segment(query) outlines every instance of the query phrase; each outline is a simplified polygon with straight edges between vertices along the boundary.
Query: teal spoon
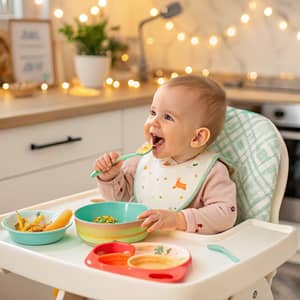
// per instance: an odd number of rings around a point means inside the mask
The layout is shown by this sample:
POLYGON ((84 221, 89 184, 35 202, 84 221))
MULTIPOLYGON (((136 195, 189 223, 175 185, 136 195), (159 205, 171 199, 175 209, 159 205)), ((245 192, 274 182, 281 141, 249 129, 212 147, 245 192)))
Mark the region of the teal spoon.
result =
MULTIPOLYGON (((145 144, 138 148, 136 152, 123 155, 119 157, 118 157, 116 161, 114 161, 113 165, 117 164, 118 162, 126 160, 130 158, 132 158, 138 156, 142 156, 152 151, 152 147, 153 148, 151 144, 145 144)), ((91 174, 90 176, 93 178, 94 178, 103 173, 103 171, 102 170, 96 171, 94 170, 91 174)))
POLYGON ((207 247, 210 250, 221 253, 228 257, 232 262, 237 263, 241 260, 234 255, 228 250, 224 247, 220 245, 214 244, 208 244, 207 247))

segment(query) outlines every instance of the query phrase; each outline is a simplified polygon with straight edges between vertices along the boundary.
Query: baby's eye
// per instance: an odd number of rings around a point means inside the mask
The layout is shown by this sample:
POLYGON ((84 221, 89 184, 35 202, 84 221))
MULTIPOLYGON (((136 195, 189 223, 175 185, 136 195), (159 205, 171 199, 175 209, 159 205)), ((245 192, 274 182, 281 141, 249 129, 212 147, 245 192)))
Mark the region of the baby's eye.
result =
POLYGON ((153 110, 150 110, 149 115, 151 116, 155 116, 156 114, 157 113, 153 110))
POLYGON ((168 114, 165 114, 164 116, 164 120, 165 119, 169 121, 174 121, 173 117, 168 114))

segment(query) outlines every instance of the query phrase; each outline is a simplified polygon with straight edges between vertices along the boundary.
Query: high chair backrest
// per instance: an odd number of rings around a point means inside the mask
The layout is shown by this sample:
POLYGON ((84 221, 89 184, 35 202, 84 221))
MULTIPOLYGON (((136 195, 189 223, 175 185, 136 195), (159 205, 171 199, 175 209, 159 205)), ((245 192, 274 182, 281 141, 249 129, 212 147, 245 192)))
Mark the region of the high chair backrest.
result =
POLYGON ((255 218, 276 223, 278 223, 279 210, 282 201, 287 179, 288 171, 288 156, 286 147, 280 134, 277 129, 270 120, 256 113, 244 110, 228 107, 226 114, 226 118, 224 128, 220 135, 210 148, 220 153, 221 158, 235 169, 232 178, 237 185, 238 223, 250 218, 255 218))

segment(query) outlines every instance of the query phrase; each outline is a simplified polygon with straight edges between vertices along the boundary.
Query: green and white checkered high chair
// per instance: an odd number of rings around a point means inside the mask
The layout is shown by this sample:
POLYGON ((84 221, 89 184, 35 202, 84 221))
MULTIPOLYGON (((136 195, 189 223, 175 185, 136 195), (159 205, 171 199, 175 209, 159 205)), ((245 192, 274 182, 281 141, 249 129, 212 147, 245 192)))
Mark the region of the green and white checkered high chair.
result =
MULTIPOLYGON (((232 177, 237 186, 238 218, 237 223, 241 223, 247 219, 257 219, 273 223, 279 223, 279 212, 285 189, 288 173, 288 155, 287 150, 282 138, 277 129, 270 120, 258 114, 248 111, 230 107, 227 109, 225 125, 223 130, 217 139, 210 147, 221 154, 222 159, 230 165, 234 167, 235 171, 232 177)), ((248 299, 261 299, 266 300, 273 299, 270 287, 275 270, 278 266, 274 264, 274 269, 265 274, 265 278, 257 278, 257 282, 243 290, 239 295, 232 295, 231 299, 237 300, 248 299)))
POLYGON ((237 186, 238 216, 238 223, 250 218, 254 218, 275 223, 278 223, 279 211, 286 184, 288 172, 288 155, 286 147, 278 131, 271 121, 261 115, 248 111, 229 107, 227 111, 225 125, 224 129, 216 140, 210 147, 220 153, 221 157, 230 165, 234 167, 235 171, 232 177, 237 186))
MULTIPOLYGON (((214 276, 206 277, 199 285, 198 289, 193 287, 192 283, 188 284, 186 299, 198 297, 207 300, 248 300, 253 299, 272 300, 271 284, 276 268, 290 258, 296 251, 296 234, 287 230, 283 225, 269 224, 278 222, 280 206, 283 198, 288 172, 288 156, 286 147, 276 127, 266 118, 258 114, 247 111, 228 107, 224 129, 218 138, 210 147, 220 153, 222 159, 235 168, 233 178, 237 185, 238 215, 238 226, 220 234, 222 237, 230 236, 230 232, 242 232, 237 237, 232 238, 236 250, 242 247, 246 255, 237 265, 229 270, 225 270, 220 266, 221 272, 214 276), (246 219, 258 219, 264 221, 260 229, 263 233, 259 234, 252 224, 259 221, 252 221, 246 219), (255 245, 248 245, 249 235, 252 241, 263 244, 263 250, 255 250, 255 245), (275 227, 276 243, 270 244, 267 237, 275 227), (201 292, 201 286, 205 286, 204 296, 201 292), (281 238, 282 235, 289 235, 287 239, 281 238), (224 296, 215 298, 215 294, 224 296), (233 293, 229 292, 231 287, 233 293)), ((61 291, 55 300, 81 300, 85 298, 61 291)), ((161 285, 159 284, 152 287, 155 295, 160 291, 161 285)), ((125 299, 134 297, 130 290, 128 294, 122 295, 125 299)), ((211 236, 203 237, 204 244, 206 238, 210 240, 216 237, 211 236)), ((169 289, 180 287, 175 285, 169 289)))

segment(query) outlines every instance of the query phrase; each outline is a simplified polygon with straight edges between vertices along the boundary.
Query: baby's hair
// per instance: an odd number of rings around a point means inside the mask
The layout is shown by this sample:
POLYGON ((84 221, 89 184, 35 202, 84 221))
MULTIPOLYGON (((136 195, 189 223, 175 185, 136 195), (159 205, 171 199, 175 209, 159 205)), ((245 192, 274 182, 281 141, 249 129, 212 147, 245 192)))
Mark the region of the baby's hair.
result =
POLYGON ((226 107, 227 106, 226 99, 226 95, 224 90, 217 82, 212 79, 206 77, 202 77, 194 75, 185 75, 172 78, 162 86, 171 87, 182 86, 195 91, 198 98, 204 104, 205 111, 201 111, 198 117, 205 116, 206 120, 205 123, 201 124, 201 127, 207 127, 210 131, 211 135, 208 144, 211 144, 217 137, 223 128, 225 119, 226 107))

